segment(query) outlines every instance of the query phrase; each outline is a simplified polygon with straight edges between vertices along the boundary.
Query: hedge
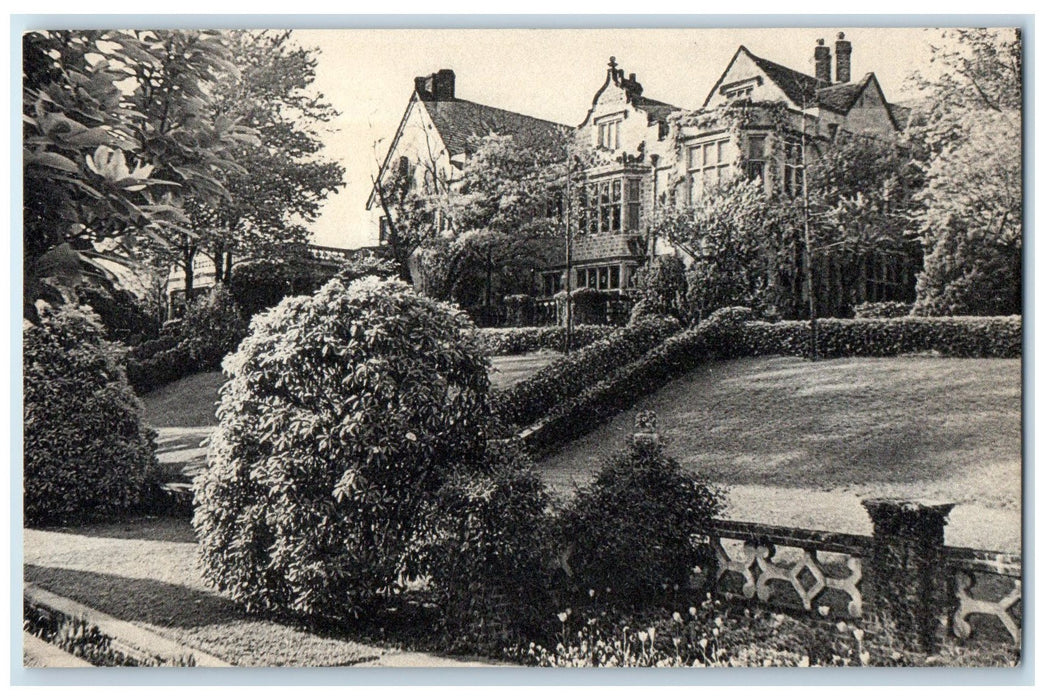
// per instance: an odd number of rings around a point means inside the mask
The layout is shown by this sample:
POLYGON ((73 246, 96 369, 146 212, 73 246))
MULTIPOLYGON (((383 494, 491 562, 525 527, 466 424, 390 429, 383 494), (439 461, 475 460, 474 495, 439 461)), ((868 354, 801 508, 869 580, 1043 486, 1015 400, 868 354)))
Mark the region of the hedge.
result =
MULTIPOLYGON (((771 323, 749 321, 741 309, 731 308, 719 311, 697 327, 669 338, 640 357, 553 407, 539 424, 522 439, 536 456, 550 453, 634 404, 638 400, 708 360, 757 355, 809 355, 809 324, 806 320, 771 323)), ((910 353, 937 352, 943 356, 1009 358, 1021 355, 1022 322, 1019 316, 1007 317, 972 317, 873 319, 828 319, 818 322, 818 348, 820 357, 891 356, 910 353)))
MULTIPOLYGON (((542 326, 540 327, 484 328, 478 330, 480 340, 490 356, 519 354, 543 350, 563 351, 565 339, 565 328, 561 326, 542 326)), ((619 329, 613 326, 597 325, 579 325, 574 328, 570 344, 574 350, 584 347, 596 341, 607 338, 619 329)))
POLYGON ((524 426, 534 423, 559 404, 585 391, 588 387, 604 378, 623 364, 637 359, 679 330, 678 321, 666 318, 649 318, 635 325, 616 330, 613 334, 548 365, 524 380, 494 395, 493 410, 504 426, 524 426))
MULTIPOLYGON (((904 354, 934 352, 947 357, 979 357, 1010 358, 1022 356, 1022 318, 1018 316, 1003 317, 909 317, 878 319, 825 319, 818 322, 818 356, 825 358, 857 356, 894 356, 904 354)), ((811 357, 809 321, 788 321, 775 323, 751 322, 744 324, 741 335, 735 339, 740 354, 751 355, 783 354, 811 357)))
POLYGON ((693 369, 709 359, 729 357, 733 354, 729 340, 741 324, 717 312, 698 326, 668 338, 662 343, 598 381, 553 407, 534 429, 523 437, 523 442, 537 457, 554 451, 562 445, 584 434, 633 404, 639 399, 657 390, 672 379, 693 369))

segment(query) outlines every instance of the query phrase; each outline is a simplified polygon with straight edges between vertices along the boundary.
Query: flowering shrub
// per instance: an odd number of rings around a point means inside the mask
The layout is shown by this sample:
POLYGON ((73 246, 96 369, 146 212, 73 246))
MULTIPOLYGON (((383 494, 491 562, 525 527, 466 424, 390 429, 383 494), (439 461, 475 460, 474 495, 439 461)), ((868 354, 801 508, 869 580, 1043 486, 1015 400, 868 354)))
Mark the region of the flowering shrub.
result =
MULTIPOLYGON (((483 328, 478 330, 480 341, 490 356, 520 354, 543 350, 563 351, 565 343, 565 328, 561 326, 543 326, 541 327, 483 328)), ((587 346, 596 341, 607 338, 620 329, 603 325, 576 325, 571 335, 571 345, 574 350, 587 346)))
POLYGON ((616 331, 605 339, 596 341, 579 351, 549 364, 529 377, 495 395, 494 412, 507 425, 525 426, 536 422, 561 403, 582 392, 590 385, 604 378, 620 366, 641 356, 678 330, 678 322, 670 319, 651 318, 616 331))
POLYGON ((207 468, 195 481, 196 509, 194 520, 205 578, 249 609, 267 609, 342 619, 394 588, 425 502, 438 492, 453 471, 473 467, 484 456, 489 392, 488 365, 468 319, 456 308, 420 296, 402 281, 382 281, 369 277, 346 286, 335 278, 311 297, 292 297, 253 319, 249 336, 223 366, 231 378, 222 390, 207 468))
POLYGON ((142 424, 143 407, 130 388, 113 347, 103 340, 103 331, 95 316, 86 310, 69 307, 43 312, 39 324, 24 325, 24 469, 23 474, 25 523, 31 526, 122 515, 139 503, 150 471, 156 466, 154 433, 142 424))
POLYGON ((606 599, 629 606, 647 604, 670 590, 688 585, 689 572, 701 561, 703 553, 693 541, 692 535, 706 530, 709 521, 722 511, 723 493, 698 476, 685 473, 677 461, 666 454, 658 443, 636 439, 626 449, 612 457, 600 471, 591 485, 581 488, 557 518, 555 529, 557 543, 568 555, 564 566, 569 572, 569 585, 582 601, 586 591, 605 591, 606 599))

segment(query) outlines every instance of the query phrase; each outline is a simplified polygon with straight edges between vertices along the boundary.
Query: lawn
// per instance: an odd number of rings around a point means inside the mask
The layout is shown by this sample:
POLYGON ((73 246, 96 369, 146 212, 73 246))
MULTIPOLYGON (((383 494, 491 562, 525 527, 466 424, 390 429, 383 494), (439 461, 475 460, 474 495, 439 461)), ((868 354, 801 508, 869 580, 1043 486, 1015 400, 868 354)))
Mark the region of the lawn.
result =
POLYGON ((816 362, 778 357, 711 363, 673 382, 540 464, 540 471, 550 485, 563 491, 584 483, 631 432, 636 410, 651 409, 658 413, 661 432, 670 452, 685 466, 731 488, 730 517, 779 524, 865 532, 870 527, 858 501, 866 496, 901 496, 958 502, 948 533, 948 542, 1002 549, 1019 549, 1021 474, 1021 360, 935 358, 931 357, 853 358, 816 362))
POLYGON ((252 666, 452 666, 485 664, 482 660, 446 658, 363 642, 341 634, 322 633, 288 622, 247 613, 206 585, 198 572, 194 532, 187 519, 165 518, 136 518, 122 523, 53 530, 27 529, 24 534, 24 578, 52 592, 239 665, 252 666))

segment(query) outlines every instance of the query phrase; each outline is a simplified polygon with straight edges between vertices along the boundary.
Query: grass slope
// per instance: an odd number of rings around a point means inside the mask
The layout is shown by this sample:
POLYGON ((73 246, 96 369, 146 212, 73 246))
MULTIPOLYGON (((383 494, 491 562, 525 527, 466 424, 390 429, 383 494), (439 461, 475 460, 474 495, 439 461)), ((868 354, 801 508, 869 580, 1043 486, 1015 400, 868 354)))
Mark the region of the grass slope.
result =
MULTIPOLYGON (((1017 540, 1021 482, 1021 373, 1019 360, 934 358, 930 357, 848 358, 814 363, 799 359, 775 357, 712 363, 668 384, 629 410, 541 462, 540 470, 550 484, 562 490, 584 482, 630 434, 636 410, 655 410, 669 450, 687 467, 703 472, 713 481, 733 487, 745 500, 758 494, 768 499, 760 508, 742 509, 747 517, 770 523, 774 507, 783 512, 799 492, 810 495, 809 503, 798 506, 810 512, 831 510, 827 499, 816 499, 827 491, 849 491, 861 496, 901 496, 943 499, 1013 513, 1017 540)), ((847 506, 856 508, 847 518, 866 521, 855 495, 847 506)), ((828 515, 810 523, 828 529, 836 520, 828 515)))

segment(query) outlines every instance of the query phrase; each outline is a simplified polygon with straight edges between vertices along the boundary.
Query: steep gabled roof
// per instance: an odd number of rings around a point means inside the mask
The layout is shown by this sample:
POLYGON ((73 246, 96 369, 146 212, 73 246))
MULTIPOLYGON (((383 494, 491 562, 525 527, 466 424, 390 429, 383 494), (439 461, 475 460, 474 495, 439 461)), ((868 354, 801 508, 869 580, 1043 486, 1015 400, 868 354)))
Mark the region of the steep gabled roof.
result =
POLYGON ((473 148, 470 140, 495 133, 514 137, 520 145, 532 146, 550 145, 554 143, 557 132, 570 127, 554 122, 456 98, 451 100, 423 100, 424 106, 450 154, 469 153, 473 148))
POLYGON ((805 105, 811 105, 815 103, 819 81, 815 77, 794 70, 782 65, 754 55, 742 45, 739 50, 744 51, 772 82, 778 86, 793 103, 800 106, 805 105))

